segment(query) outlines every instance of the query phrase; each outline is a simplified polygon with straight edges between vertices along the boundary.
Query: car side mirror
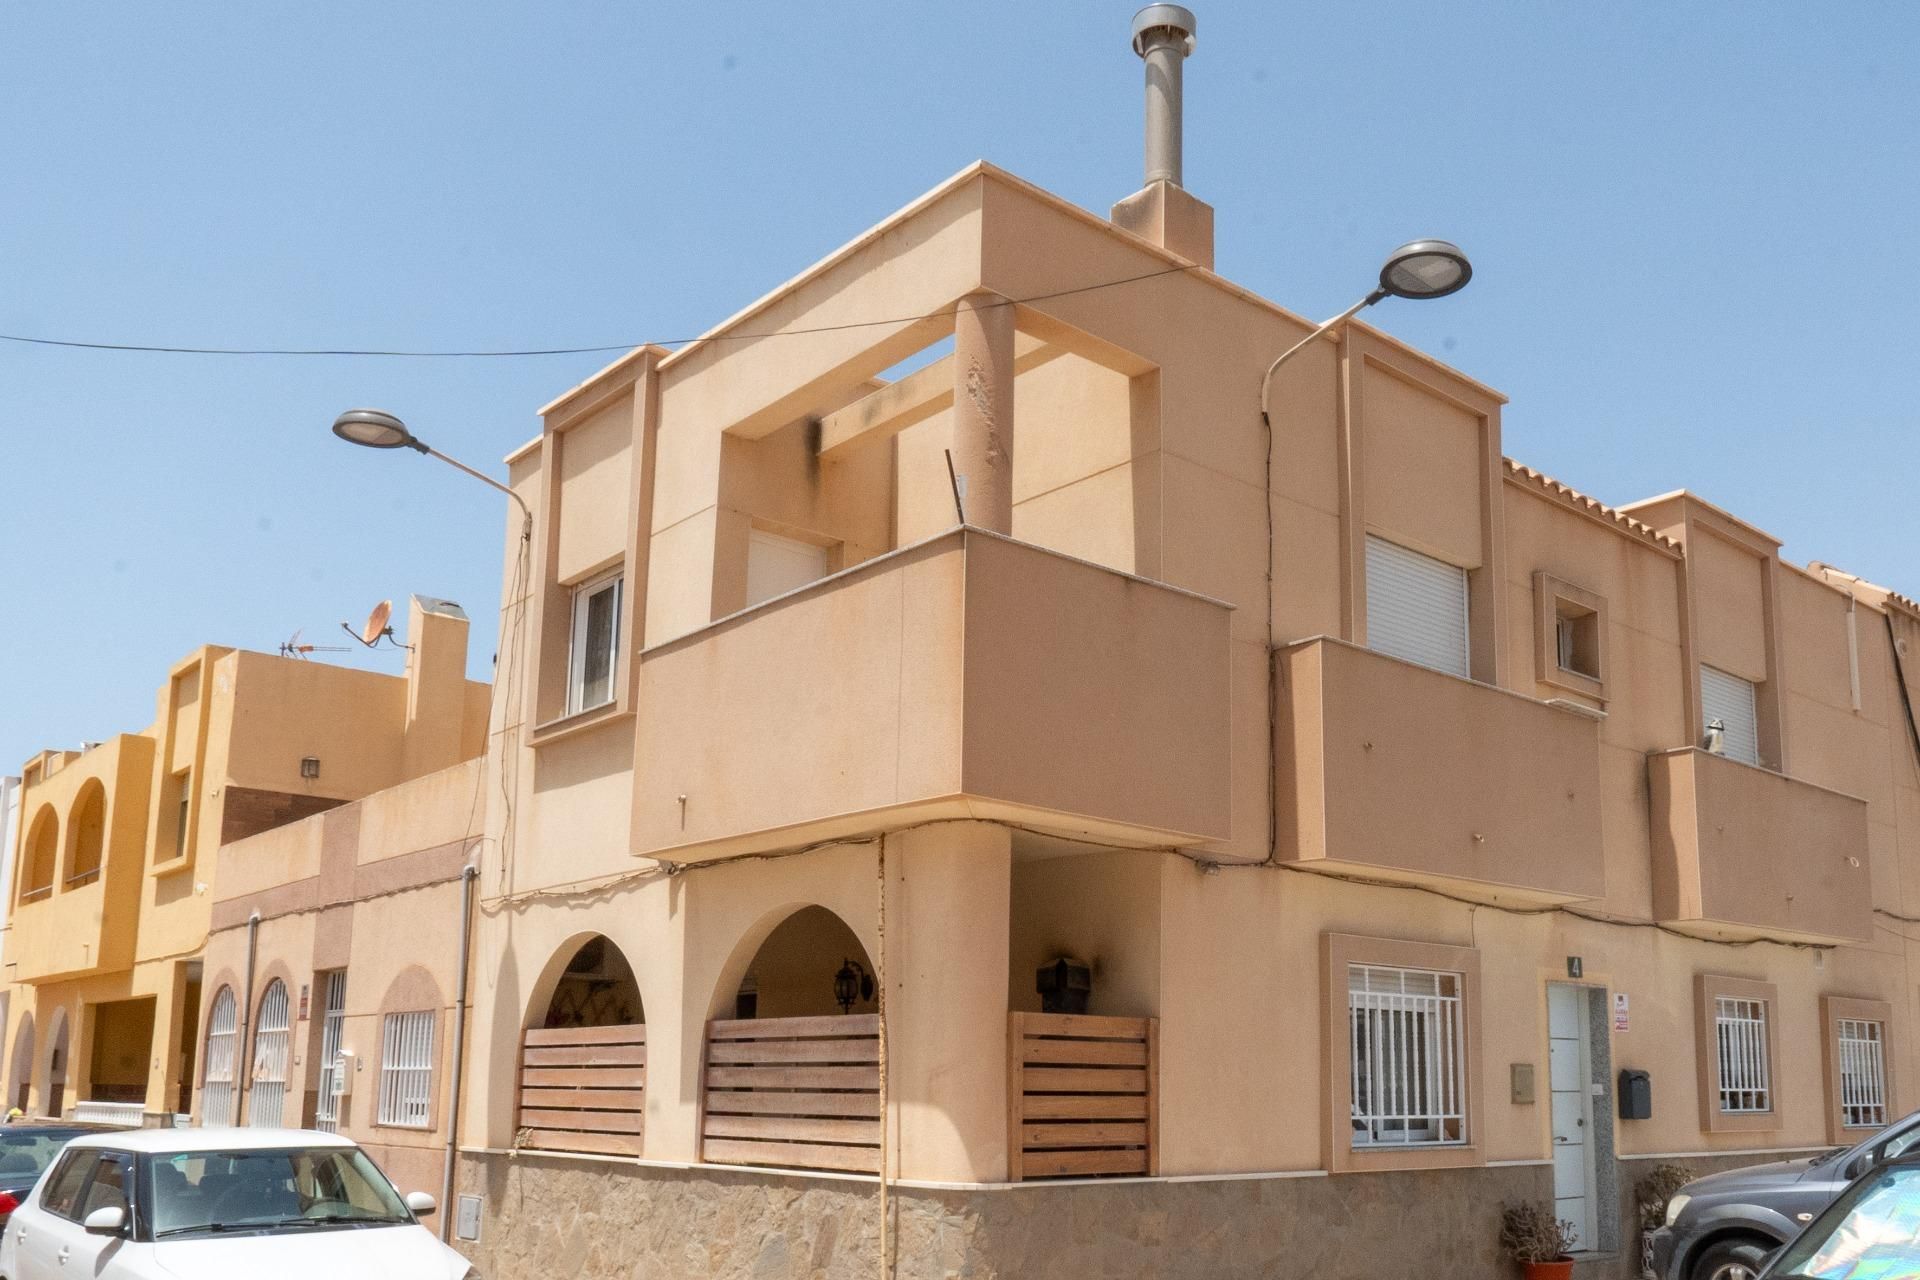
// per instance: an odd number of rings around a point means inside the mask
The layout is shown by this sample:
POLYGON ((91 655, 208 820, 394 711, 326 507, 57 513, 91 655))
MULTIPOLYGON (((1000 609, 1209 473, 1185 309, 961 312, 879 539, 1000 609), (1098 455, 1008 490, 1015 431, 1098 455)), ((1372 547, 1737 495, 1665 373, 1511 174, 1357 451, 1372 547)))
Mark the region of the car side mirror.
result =
POLYGON ((125 1227, 127 1218, 125 1209, 117 1206, 108 1206, 94 1210, 85 1217, 82 1226, 87 1233, 95 1235, 112 1236, 121 1234, 125 1227))
POLYGON ((407 1208, 417 1216, 429 1216, 437 1211, 437 1199, 429 1193, 417 1191, 408 1194, 403 1198, 407 1208))

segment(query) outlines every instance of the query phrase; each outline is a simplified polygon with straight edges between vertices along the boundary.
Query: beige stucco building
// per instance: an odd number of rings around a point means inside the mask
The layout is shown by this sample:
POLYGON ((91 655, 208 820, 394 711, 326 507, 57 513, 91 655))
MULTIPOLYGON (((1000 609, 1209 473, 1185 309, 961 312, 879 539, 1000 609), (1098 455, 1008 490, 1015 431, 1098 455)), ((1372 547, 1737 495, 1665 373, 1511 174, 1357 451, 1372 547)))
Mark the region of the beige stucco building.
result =
POLYGON ((1689 492, 1613 509, 1503 456, 1500 393, 1359 321, 1306 350, 1274 379, 1270 427, 1259 412, 1262 370, 1312 326, 1211 271, 1212 210, 1163 180, 1101 216, 977 163, 680 350, 639 349, 545 407, 542 435, 507 461, 535 534, 507 545, 503 656, 477 914, 461 1188, 482 1202, 476 1254, 494 1275, 807 1275, 873 1266, 884 1235, 900 1274, 1376 1275, 1488 1275, 1502 1200, 1554 1198, 1602 1275, 1636 1270, 1635 1179, 1676 1157, 1700 1169, 1821 1147, 1910 1105, 1916 1011, 1902 921, 1919 920, 1920 775, 1902 668, 1920 660, 1920 606, 1833 570, 1785 563, 1774 538, 1689 492), (1092 970, 1085 1017, 1042 1012, 1035 969, 1070 956, 1092 970), (1617 1089, 1622 1070, 1648 1073, 1651 1111, 1626 1119, 1617 1089), (953 350, 893 379, 882 373, 950 338, 953 350))
MULTIPOLYGON (((193 1081, 201 1119, 298 1118, 359 1136, 410 1186, 432 1186, 451 1143, 471 1251, 490 1276, 844 1275, 1047 1275, 1491 1275, 1500 1203, 1549 1198, 1579 1229, 1590 1275, 1635 1271, 1634 1182, 1674 1158, 1702 1170, 1826 1146, 1907 1109, 1918 1070, 1909 926, 1920 922, 1920 738, 1911 713, 1920 604, 1829 568, 1786 563, 1775 538, 1686 491, 1613 509, 1504 456, 1501 393, 1357 320, 1281 368, 1262 416, 1262 372, 1312 324, 1212 272, 1213 211, 1182 188, 1160 133, 1145 188, 1101 216, 981 162, 675 352, 642 347, 544 407, 542 434, 507 460, 532 520, 506 522, 500 656, 483 756, 466 685, 457 751, 388 768, 320 813, 252 831, 196 815, 216 876, 203 896, 164 874, 186 714, 165 694, 157 728, 29 772, 10 961, 25 965, 10 1027, 162 991, 147 1108, 193 1081), (87 779, 107 795, 94 909, 36 862, 42 808, 70 830, 87 779), (1085 1006, 1042 1000, 1036 972, 1066 958, 1085 969, 1085 1006), (106 913, 140 922, 128 937, 32 912, 106 913), (1621 1072, 1645 1073, 1650 1106, 1625 1105, 1621 1072)), ((291 778, 248 781, 235 745, 203 777, 293 795, 291 778)), ((341 752, 372 761, 379 730, 342 726, 341 752)), ((53 1088, 37 1050, 30 1091, 53 1088)))
POLYGON ((222 871, 223 848, 247 848, 247 837, 478 756, 484 743, 488 685, 465 679, 467 620, 456 605, 414 598, 408 617, 406 675, 395 676, 234 649, 205 646, 170 667, 151 726, 75 751, 44 751, 25 764, 20 799, 22 836, 7 907, 7 1103, 31 1113, 68 1114, 89 1103, 93 1114, 152 1121, 187 1111, 205 1070, 203 992, 209 925, 218 926, 225 876, 259 874, 244 863, 222 871))

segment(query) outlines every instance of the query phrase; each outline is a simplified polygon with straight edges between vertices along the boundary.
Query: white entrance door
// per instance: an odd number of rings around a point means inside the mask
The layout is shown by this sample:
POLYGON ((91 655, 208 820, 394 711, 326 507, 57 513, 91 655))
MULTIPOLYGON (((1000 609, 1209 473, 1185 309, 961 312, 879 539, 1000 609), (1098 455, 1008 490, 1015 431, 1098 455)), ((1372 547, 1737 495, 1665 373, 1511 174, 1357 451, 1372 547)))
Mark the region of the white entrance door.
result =
POLYGON ((1590 1048, 1588 1010, 1589 988, 1550 983, 1549 988, 1549 1083, 1551 1106, 1556 1210, 1558 1218, 1574 1224, 1576 1250, 1594 1249, 1594 1163, 1590 1048))

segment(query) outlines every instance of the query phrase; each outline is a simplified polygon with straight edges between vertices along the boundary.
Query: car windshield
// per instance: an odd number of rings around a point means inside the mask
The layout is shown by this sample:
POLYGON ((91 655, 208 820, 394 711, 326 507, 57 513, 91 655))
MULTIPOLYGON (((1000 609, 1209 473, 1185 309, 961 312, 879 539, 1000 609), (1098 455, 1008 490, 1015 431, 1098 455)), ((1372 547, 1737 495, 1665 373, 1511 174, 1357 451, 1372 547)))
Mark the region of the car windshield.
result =
POLYGON ((357 1147, 320 1147, 291 1149, 216 1151, 157 1155, 152 1158, 152 1227, 155 1238, 197 1233, 338 1228, 396 1225, 413 1222, 413 1217, 385 1177, 357 1147))
POLYGON ((1920 1274, 1920 1164, 1885 1167, 1858 1180, 1784 1251, 1767 1275, 1782 1280, 1876 1280, 1920 1274))
POLYGON ((0 1188, 31 1186, 57 1154, 73 1139, 91 1131, 80 1129, 35 1128, 0 1128, 0 1188))

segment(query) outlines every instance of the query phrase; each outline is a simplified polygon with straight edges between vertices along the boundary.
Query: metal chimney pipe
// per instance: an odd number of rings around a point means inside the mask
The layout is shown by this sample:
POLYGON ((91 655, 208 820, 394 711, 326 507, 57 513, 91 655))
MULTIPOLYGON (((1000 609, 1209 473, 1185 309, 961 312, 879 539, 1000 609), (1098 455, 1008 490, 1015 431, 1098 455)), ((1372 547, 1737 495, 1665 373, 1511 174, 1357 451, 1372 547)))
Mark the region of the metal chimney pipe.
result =
POLYGON ((1197 25, 1193 12, 1179 5, 1154 4, 1141 9, 1132 20, 1132 47, 1145 63, 1145 184, 1163 180, 1179 187, 1182 183, 1182 76, 1184 59, 1194 50, 1197 25))

